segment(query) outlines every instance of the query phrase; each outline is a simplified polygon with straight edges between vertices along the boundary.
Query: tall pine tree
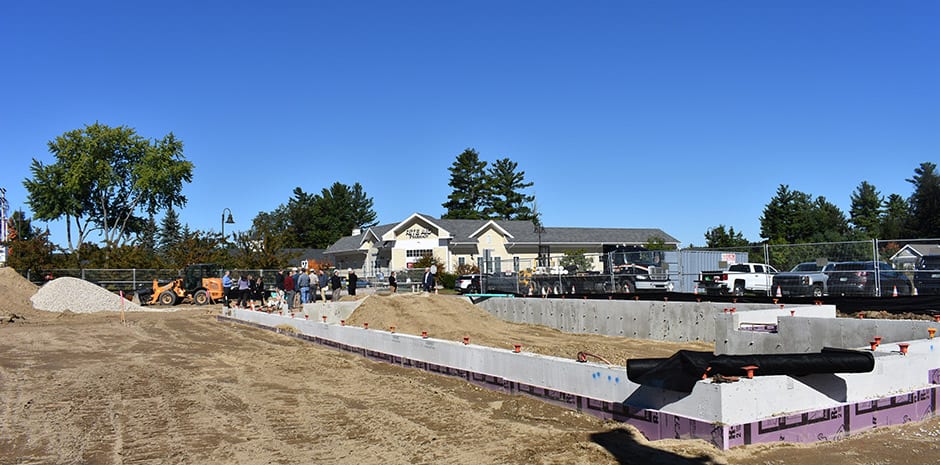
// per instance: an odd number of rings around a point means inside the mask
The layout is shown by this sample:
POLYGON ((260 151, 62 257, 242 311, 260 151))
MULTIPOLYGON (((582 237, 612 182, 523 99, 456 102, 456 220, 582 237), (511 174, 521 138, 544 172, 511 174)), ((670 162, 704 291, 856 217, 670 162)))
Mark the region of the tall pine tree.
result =
POLYGON ((448 201, 441 205, 447 210, 441 217, 447 219, 480 219, 485 217, 484 213, 485 201, 488 195, 487 177, 485 169, 488 163, 479 159, 479 155, 473 148, 468 148, 459 155, 449 170, 451 174, 449 185, 453 190, 448 196, 448 201))
POLYGON ((524 194, 520 191, 533 186, 533 182, 525 182, 525 171, 517 171, 518 164, 507 158, 496 160, 488 172, 489 186, 485 210, 486 216, 491 219, 514 220, 531 220, 533 213, 529 205, 534 201, 534 196, 524 194))
POLYGON ((867 239, 879 238, 881 218, 883 211, 884 199, 872 184, 864 180, 851 195, 850 221, 854 226, 855 230, 867 239))
POLYGON ((940 238, 940 177, 936 172, 937 164, 930 162, 923 162, 915 171, 915 176, 906 180, 914 186, 914 191, 909 200, 911 216, 908 228, 913 237, 920 238, 940 238))

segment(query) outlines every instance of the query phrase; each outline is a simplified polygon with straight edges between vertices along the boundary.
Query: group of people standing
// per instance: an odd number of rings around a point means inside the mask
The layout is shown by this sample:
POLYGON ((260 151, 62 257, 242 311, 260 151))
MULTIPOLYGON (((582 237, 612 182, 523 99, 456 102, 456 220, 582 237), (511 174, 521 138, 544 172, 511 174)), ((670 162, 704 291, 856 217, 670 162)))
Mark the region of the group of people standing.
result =
POLYGON ((263 279, 260 275, 256 277, 251 274, 241 274, 236 282, 232 279, 230 271, 226 271, 222 279, 223 295, 223 303, 225 307, 231 307, 231 300, 235 300, 237 308, 245 308, 257 306, 264 306, 265 302, 265 291, 263 279))
MULTIPOLYGON (((279 293, 284 296, 288 309, 292 309, 296 306, 316 302, 318 293, 322 302, 327 302, 327 290, 330 291, 332 301, 339 301, 342 295, 343 280, 339 275, 338 271, 334 270, 331 276, 321 270, 315 270, 304 271, 295 267, 290 270, 281 270, 276 274, 275 286, 279 293)), ((356 285, 358 278, 354 271, 350 269, 347 277, 348 283, 348 295, 356 296, 356 285)))

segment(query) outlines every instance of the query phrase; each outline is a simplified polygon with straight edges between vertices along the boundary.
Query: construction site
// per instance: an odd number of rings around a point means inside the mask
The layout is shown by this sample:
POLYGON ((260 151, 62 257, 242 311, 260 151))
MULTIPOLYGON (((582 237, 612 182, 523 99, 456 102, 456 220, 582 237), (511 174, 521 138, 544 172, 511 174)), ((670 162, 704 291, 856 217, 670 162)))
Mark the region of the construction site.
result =
POLYGON ((933 349, 938 323, 929 313, 891 314, 879 310, 875 299, 870 310, 847 316, 834 305, 815 302, 797 304, 691 301, 437 295, 418 292, 365 292, 338 302, 306 304, 292 312, 224 308, 220 305, 141 306, 89 282, 64 276, 37 287, 10 268, 0 268, 0 464, 53 463, 370 463, 853 464, 939 463, 940 420, 936 416, 940 382, 940 352, 933 349))

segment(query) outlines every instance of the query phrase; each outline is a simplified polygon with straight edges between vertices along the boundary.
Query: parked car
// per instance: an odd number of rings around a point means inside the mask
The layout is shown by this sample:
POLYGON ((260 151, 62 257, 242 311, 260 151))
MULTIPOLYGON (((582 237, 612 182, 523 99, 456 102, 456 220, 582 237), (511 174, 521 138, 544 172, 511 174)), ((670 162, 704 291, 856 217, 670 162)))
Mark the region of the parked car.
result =
POLYGON ((455 286, 455 290, 461 294, 472 293, 477 293, 481 292, 481 274, 470 274, 468 275, 462 275, 458 277, 455 286))
POLYGON ((835 262, 830 262, 823 266, 813 262, 798 263, 791 271, 776 274, 773 278, 772 291, 776 297, 778 291, 781 297, 821 297, 828 294, 828 277, 827 272, 833 269, 835 262))
POLYGON ((773 276, 777 274, 777 270, 769 265, 757 263, 740 263, 730 265, 727 270, 709 271, 702 271, 697 282, 703 291, 708 295, 731 294, 741 297, 746 292, 754 293, 760 295, 771 295, 771 285, 773 276))
POLYGON ((875 262, 870 261, 837 262, 832 269, 826 273, 830 276, 828 282, 829 294, 836 296, 891 296, 896 288, 898 295, 911 295, 913 286, 910 280, 901 272, 894 269, 892 265, 887 262, 878 262, 876 271, 875 262))
POLYGON ((919 260, 914 271, 914 286, 917 290, 918 294, 929 295, 940 295, 940 255, 926 255, 919 260))

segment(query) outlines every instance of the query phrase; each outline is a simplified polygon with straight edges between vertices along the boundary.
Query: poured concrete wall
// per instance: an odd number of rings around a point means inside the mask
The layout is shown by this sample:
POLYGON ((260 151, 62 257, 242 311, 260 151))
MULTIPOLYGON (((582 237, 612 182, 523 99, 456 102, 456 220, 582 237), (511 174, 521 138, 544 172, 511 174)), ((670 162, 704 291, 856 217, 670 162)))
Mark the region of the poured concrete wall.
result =
MULTIPOLYGON (((759 354, 819 352, 823 347, 852 348, 865 348, 879 335, 882 339, 882 346, 892 343, 928 338, 928 328, 940 329, 940 323, 920 320, 886 320, 835 318, 815 318, 796 315, 792 317, 788 314, 777 317, 777 333, 758 332, 741 330, 741 326, 729 315, 718 315, 716 339, 716 353, 735 354, 759 354)), ((745 314, 734 316, 746 318, 745 314)))
MULTIPOLYGON (((715 316, 723 314, 728 307, 727 303, 571 299, 538 299, 490 298, 475 304, 502 320, 547 326, 571 333, 583 333, 678 342, 699 341, 714 342, 716 333, 715 316)), ((769 308, 769 304, 736 304, 737 312, 769 308)))

